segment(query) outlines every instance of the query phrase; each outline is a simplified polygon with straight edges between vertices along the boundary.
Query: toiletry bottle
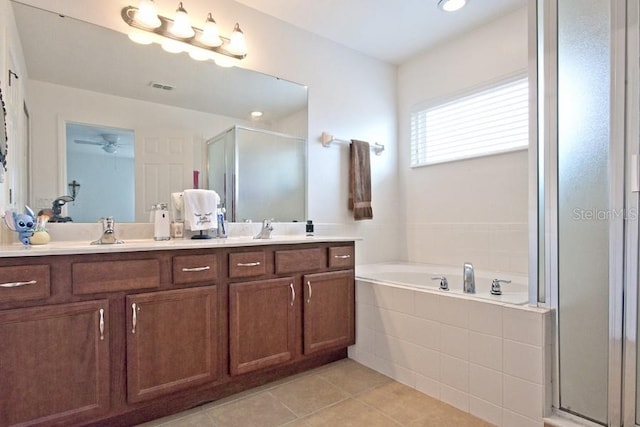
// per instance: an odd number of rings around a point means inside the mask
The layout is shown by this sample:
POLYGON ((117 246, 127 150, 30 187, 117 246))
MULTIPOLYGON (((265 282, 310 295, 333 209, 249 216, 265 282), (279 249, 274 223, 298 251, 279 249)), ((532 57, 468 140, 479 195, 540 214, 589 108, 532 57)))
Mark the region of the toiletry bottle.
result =
POLYGON ((154 240, 158 241, 163 240, 170 240, 170 224, 168 208, 166 203, 159 203, 153 206, 154 218, 154 240))
POLYGON ((306 235, 309 236, 313 236, 314 234, 314 225, 312 220, 307 220, 306 223, 306 235))
POLYGON ((40 245, 49 243, 50 239, 50 235, 46 229, 46 224, 49 217, 46 215, 40 215, 37 217, 36 224, 33 234, 29 239, 30 244, 35 245, 40 245))
POLYGON ((219 238, 226 238, 227 236, 226 223, 224 216, 225 210, 226 212, 225 208, 219 208, 217 211, 217 228, 216 237, 219 238))

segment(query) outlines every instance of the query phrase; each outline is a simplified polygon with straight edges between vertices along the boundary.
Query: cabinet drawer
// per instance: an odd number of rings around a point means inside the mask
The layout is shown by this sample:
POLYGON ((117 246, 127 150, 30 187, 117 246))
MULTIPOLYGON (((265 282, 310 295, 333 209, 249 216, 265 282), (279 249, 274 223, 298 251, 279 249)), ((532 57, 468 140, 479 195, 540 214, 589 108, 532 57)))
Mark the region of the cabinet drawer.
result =
POLYGON ((48 298, 50 295, 50 265, 28 265, 26 266, 14 266, 0 267, 0 302, 23 301, 48 298))
POLYGON ((264 275, 267 273, 266 268, 266 254, 262 251, 253 252, 233 253, 229 254, 229 277, 234 278, 251 277, 264 275))
POLYGON ((353 246, 341 246, 337 247, 329 247, 329 267, 354 267, 354 250, 353 246))
POLYGON ((126 260, 72 263, 72 285, 74 294, 85 294, 153 288, 159 287, 160 279, 160 269, 159 260, 153 259, 145 259, 141 260, 126 260))
POLYGON ((312 271, 325 268, 326 266, 326 251, 321 248, 312 248, 310 249, 301 249, 281 251, 277 251, 275 261, 277 274, 312 271))
POLYGON ((175 256, 173 259, 173 282, 176 284, 184 284, 200 282, 217 282, 218 278, 217 256, 213 254, 199 255, 175 256))

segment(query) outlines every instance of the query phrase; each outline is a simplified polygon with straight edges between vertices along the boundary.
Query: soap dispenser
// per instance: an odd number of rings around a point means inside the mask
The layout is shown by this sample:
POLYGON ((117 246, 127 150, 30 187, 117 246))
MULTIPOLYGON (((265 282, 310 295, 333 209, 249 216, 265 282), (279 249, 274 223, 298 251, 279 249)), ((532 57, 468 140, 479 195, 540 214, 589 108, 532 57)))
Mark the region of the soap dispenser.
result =
POLYGON ((152 206, 152 218, 154 225, 154 240, 159 241, 166 240, 170 240, 170 221, 169 216, 168 207, 167 203, 159 203, 152 206))

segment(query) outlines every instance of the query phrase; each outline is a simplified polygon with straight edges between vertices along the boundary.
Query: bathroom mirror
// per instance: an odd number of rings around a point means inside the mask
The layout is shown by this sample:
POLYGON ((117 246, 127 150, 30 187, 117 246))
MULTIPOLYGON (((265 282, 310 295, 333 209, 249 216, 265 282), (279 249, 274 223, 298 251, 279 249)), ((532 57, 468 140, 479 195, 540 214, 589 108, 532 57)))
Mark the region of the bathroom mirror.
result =
MULTIPOLYGON (((48 207, 53 199, 68 192, 72 177, 68 177, 65 162, 66 124, 70 122, 133 130, 135 135, 135 178, 131 185, 135 190, 135 222, 149 221, 149 209, 152 204, 168 201, 171 192, 191 188, 196 184, 207 189, 207 164, 206 141, 235 125, 286 133, 307 140, 307 90, 305 86, 241 68, 221 68, 211 61, 203 62, 195 61, 185 54, 169 54, 156 45, 136 45, 125 34, 12 1, 11 5, 15 16, 27 67, 27 103, 32 114, 32 190, 29 204, 38 209, 48 207), (166 147, 167 153, 162 161, 156 161, 159 147, 166 147), (262 111, 262 118, 252 119, 251 111, 262 111), (193 183, 194 172, 199 172, 200 182, 193 183), (169 183, 162 180, 167 176, 173 177, 169 183), (152 186, 163 181, 161 186, 152 186)), ((253 214, 249 211, 248 217, 257 221, 263 218, 264 212, 253 214)), ((105 181, 111 179, 103 170, 96 170, 105 181)))

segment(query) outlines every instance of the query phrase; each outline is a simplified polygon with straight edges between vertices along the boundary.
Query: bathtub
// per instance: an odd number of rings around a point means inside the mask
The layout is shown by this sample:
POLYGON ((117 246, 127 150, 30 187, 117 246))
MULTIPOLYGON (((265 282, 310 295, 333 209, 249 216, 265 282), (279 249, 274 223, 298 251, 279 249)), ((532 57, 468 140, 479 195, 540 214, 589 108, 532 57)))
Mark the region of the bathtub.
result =
POLYGON ((360 265, 356 266, 356 279, 412 288, 485 300, 501 303, 520 305, 528 304, 528 276, 512 273, 504 273, 475 270, 475 294, 463 293, 462 265, 458 267, 424 264, 395 262, 393 263, 384 263, 360 265), (512 280, 509 284, 501 284, 502 295, 492 295, 490 292, 493 279, 512 280), (448 279, 449 291, 439 290, 440 281, 431 278, 443 276, 448 279))
POLYGON ((551 309, 528 305, 527 276, 475 270, 476 294, 462 293, 462 265, 450 267, 396 262, 356 266, 356 343, 349 348, 349 357, 364 365, 428 395, 498 426, 543 426, 543 416, 551 411, 551 369, 554 351, 551 331, 554 324, 551 309), (503 296, 490 295, 491 281, 496 278, 513 281, 502 286, 503 296), (430 280, 434 276, 447 276, 450 291, 439 290, 439 280, 430 280))

